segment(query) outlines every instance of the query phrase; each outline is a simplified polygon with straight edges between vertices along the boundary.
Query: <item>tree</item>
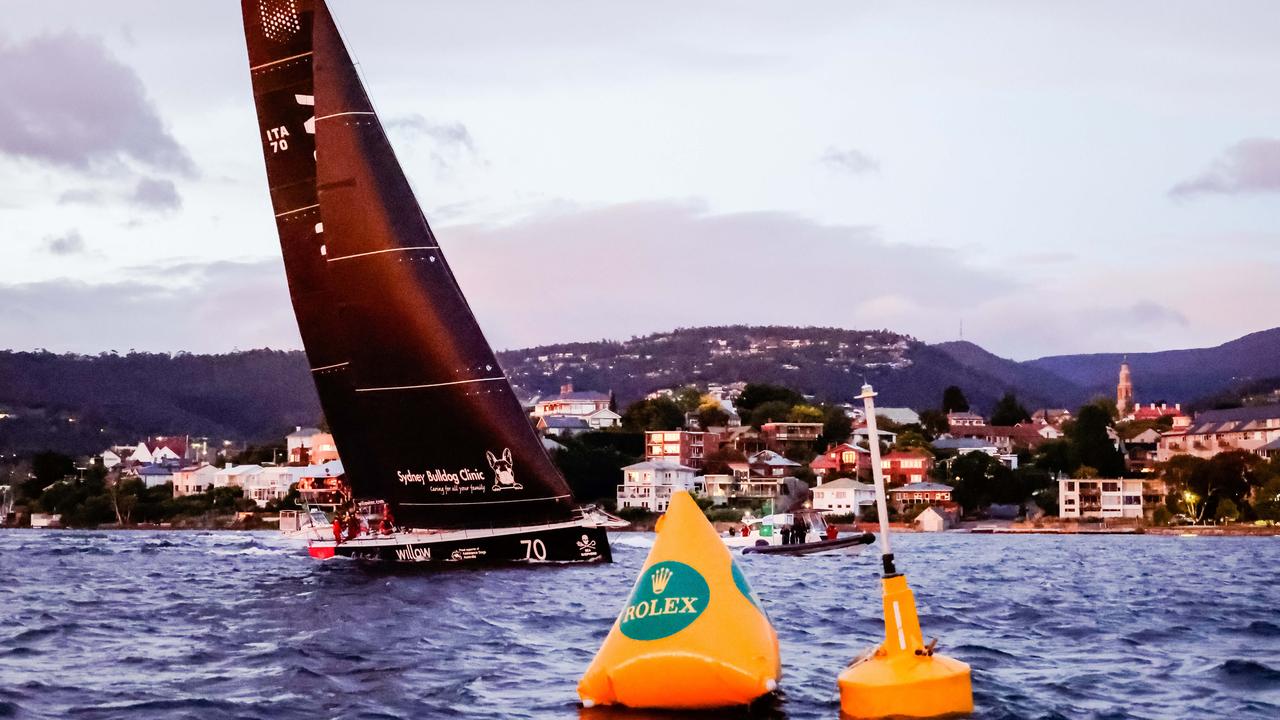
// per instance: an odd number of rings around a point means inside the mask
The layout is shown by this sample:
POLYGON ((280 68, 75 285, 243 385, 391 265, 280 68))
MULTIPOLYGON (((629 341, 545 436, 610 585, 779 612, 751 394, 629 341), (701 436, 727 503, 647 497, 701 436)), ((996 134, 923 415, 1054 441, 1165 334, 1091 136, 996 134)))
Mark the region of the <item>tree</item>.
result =
POLYGON ((591 444, 580 436, 560 438, 563 448, 552 452, 552 457, 577 499, 589 501, 616 497, 616 487, 623 482, 622 468, 639 460, 619 451, 616 446, 591 444))
POLYGON ((928 409, 919 413, 920 423, 927 435, 933 438, 948 432, 950 428, 945 413, 941 411, 933 409, 928 409))
POLYGON ((722 427, 727 426, 730 418, 727 412, 718 404, 708 404, 702 406, 698 409, 697 416, 699 426, 704 430, 711 427, 722 427))
POLYGON ((1081 463, 1074 445, 1068 438, 1051 440, 1041 444, 1032 463, 1037 467, 1050 472, 1073 476, 1081 463))
POLYGON ((1230 498, 1223 498, 1218 502, 1215 514, 1216 519, 1220 522, 1233 522, 1239 518, 1240 512, 1236 504, 1230 498))
POLYGON ((994 458, 982 452, 970 452, 956 457, 951 466, 953 488, 952 499, 963 507, 967 514, 1017 493, 1009 488, 1017 485, 1011 470, 994 458))
POLYGON ((852 433, 852 422, 843 409, 835 406, 827 406, 824 411, 821 441, 829 445, 847 441, 852 433))
POLYGON ((693 386, 686 386, 676 391, 673 398, 674 402, 685 412, 695 412, 700 406, 703 400, 703 396, 700 390, 693 386))
POLYGON ((999 426, 1007 426, 1029 421, 1031 417, 1025 407, 1021 405, 1013 392, 1006 392, 1002 398, 995 405, 992 413, 991 424, 999 426))
POLYGON ((823 422, 823 411, 818 407, 812 405, 802 404, 797 404, 790 409, 786 417, 787 422, 802 422, 806 423, 823 422))
POLYGON ((892 449, 895 450, 905 450, 922 449, 928 451, 930 450, 930 442, 918 431, 909 429, 902 432, 898 435, 892 449))
POLYGON ((970 405, 968 401, 960 387, 953 385, 947 387, 944 391, 942 401, 942 413, 962 412, 966 412, 970 410, 970 405))
POLYGON ((750 418, 750 425, 758 429, 765 423, 777 421, 785 421, 789 416, 793 405, 786 401, 778 400, 772 400, 760 404, 751 411, 750 418))
POLYGON ((1258 519, 1280 522, 1280 476, 1274 476, 1256 492, 1256 499, 1253 507, 1258 519))
POLYGON ((1080 409, 1069 437, 1074 445, 1081 463, 1096 469, 1101 477, 1116 478, 1121 476, 1125 470, 1123 457, 1108 433, 1111 417, 1105 408, 1095 403, 1090 403, 1080 409))
POLYGON ((649 430, 676 430, 684 425, 684 411, 671 399, 664 397, 658 397, 650 400, 641 400, 629 405, 623 414, 622 424, 625 429, 637 432, 649 430))
POLYGON ((129 525, 134 510, 138 503, 140 494, 145 490, 145 484, 137 478, 130 478, 124 479, 117 477, 114 481, 106 483, 105 489, 118 523, 121 527, 129 525))
POLYGON ((738 412, 744 418, 760 405, 767 402, 776 401, 785 403, 788 408, 794 405, 803 403, 804 399, 801 395, 792 389, 781 386, 759 383, 748 383, 735 402, 738 412))

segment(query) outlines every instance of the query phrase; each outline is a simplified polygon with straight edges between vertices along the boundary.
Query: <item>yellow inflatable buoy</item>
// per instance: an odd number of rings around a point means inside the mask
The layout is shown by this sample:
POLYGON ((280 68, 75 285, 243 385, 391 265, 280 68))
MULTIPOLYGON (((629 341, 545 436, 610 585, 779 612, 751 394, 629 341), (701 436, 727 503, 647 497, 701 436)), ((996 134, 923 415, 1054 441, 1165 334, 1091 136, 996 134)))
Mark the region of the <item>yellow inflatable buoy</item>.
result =
MULTIPOLYGON (((886 496, 878 443, 872 442, 869 448, 875 486, 883 569, 882 583, 885 636, 883 643, 856 659, 838 677, 842 714, 856 718, 910 717, 920 718, 972 713, 973 705, 970 667, 964 662, 934 653, 934 642, 924 645, 913 594, 904 576, 897 572, 890 542, 886 496)), ((877 395, 869 384, 864 384, 859 398, 863 399, 869 437, 878 437, 873 398, 877 395)))
POLYGON ((673 492, 667 513, 658 521, 656 539, 634 587, 604 643, 580 681, 578 691, 583 707, 617 704, 638 708, 667 709, 704 709, 747 704, 776 688, 780 673, 780 655, 777 635, 721 538, 686 491, 673 492))

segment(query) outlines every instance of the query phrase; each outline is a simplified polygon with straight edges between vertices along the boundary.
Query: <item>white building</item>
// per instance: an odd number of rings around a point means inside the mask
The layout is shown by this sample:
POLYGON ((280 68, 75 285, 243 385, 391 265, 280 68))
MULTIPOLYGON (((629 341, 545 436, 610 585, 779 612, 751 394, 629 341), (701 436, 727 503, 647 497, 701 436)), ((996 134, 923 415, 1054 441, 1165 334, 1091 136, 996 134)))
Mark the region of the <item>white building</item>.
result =
POLYGON ((915 410, 905 407, 881 407, 877 406, 875 409, 877 417, 883 417, 895 423, 902 425, 907 425, 920 424, 920 419, 919 415, 915 410))
POLYGON ((812 490, 812 507, 817 510, 840 513, 860 513, 863 508, 873 505, 876 497, 874 486, 849 478, 841 478, 816 486, 812 490))
POLYGON ((150 488, 160 486, 172 481, 173 477, 172 471, 168 468, 162 465, 146 465, 137 469, 137 477, 143 481, 145 487, 150 488))
POLYGON ((705 495, 718 505, 723 505, 734 499, 771 499, 778 494, 781 479, 750 477, 743 466, 743 471, 732 474, 709 474, 702 477, 705 495))
POLYGON ((1164 501, 1166 489, 1163 481, 1138 479, 1077 479, 1059 478, 1059 515, 1063 518, 1143 518, 1146 512, 1164 501))
POLYGON ((261 472, 263 468, 258 465, 235 465, 229 464, 224 468, 217 471, 213 478, 213 487, 217 488, 224 487, 245 487, 246 479, 261 472))
POLYGON ((177 471, 173 475, 173 487, 174 497, 182 497, 206 492, 213 487, 214 477, 218 471, 217 467, 206 464, 195 466, 190 466, 177 471))
POLYGON ((623 468, 624 476, 624 484, 617 486, 617 508, 640 507, 653 512, 665 512, 670 500, 671 492, 678 490, 701 491, 702 485, 694 469, 674 462, 660 460, 640 462, 623 468))
POLYGON ((254 500, 259 507, 265 507, 270 501, 285 498, 291 486, 302 478, 314 474, 315 467, 276 466, 263 468, 260 473, 245 475, 243 485, 244 497, 254 500))
POLYGON ((121 456, 113 450, 109 449, 101 452, 101 458, 104 468, 109 470, 121 464, 122 460, 121 456))

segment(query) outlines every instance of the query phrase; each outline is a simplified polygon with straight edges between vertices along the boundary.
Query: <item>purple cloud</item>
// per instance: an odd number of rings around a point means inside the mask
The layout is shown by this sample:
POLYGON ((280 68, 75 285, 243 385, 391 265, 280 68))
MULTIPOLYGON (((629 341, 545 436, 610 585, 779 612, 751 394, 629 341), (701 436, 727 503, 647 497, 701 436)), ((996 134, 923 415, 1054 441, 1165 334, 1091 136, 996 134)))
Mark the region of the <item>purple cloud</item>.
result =
POLYGON ((141 178, 130 198, 134 205, 147 209, 159 211, 177 210, 181 207, 182 201, 173 182, 165 179, 141 178))
POLYGON ((62 256, 84 253, 85 249, 85 243, 80 233, 73 229, 62 235, 45 237, 43 247, 52 254, 62 256))
POLYGON ((1243 140, 1226 150, 1211 166, 1198 176, 1178 184, 1170 189, 1169 194, 1176 199, 1184 199, 1207 194, 1236 194, 1280 191, 1280 139, 1252 138, 1243 140))
POLYGON ((32 38, 16 44, 0 44, 0 153, 73 170, 116 170, 128 160, 157 170, 193 175, 194 166, 189 156, 164 125, 136 73, 113 56, 99 39, 69 33, 32 38))
POLYGON ((824 164, 833 169, 854 174, 863 174, 879 171, 878 162, 866 154, 855 149, 847 149, 843 150, 833 147, 829 147, 820 159, 824 164))

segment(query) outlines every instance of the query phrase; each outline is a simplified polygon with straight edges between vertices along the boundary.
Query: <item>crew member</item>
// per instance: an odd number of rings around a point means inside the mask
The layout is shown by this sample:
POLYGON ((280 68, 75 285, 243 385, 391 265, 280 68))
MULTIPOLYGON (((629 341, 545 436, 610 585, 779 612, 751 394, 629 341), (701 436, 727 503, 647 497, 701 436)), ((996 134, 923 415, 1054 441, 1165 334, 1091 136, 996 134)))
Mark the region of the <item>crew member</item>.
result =
POLYGON ((826 540, 835 540, 838 538, 839 532, 834 524, 829 524, 826 528, 826 540))
POLYGON ((333 533, 334 535, 335 543, 340 543, 342 540, 343 525, 339 517, 335 512, 332 527, 333 533))

